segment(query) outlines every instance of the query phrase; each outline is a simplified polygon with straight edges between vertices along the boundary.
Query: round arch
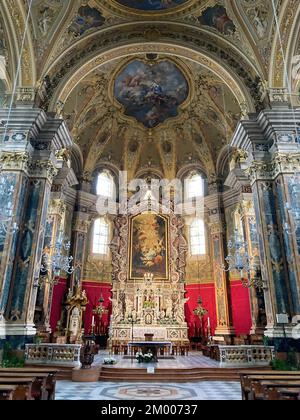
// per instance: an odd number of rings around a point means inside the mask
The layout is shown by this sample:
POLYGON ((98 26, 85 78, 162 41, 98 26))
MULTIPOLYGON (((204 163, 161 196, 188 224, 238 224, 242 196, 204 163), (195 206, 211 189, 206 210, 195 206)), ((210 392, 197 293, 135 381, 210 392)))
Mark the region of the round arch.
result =
POLYGON ((149 22, 145 22, 142 31, 129 38, 129 32, 133 30, 132 26, 120 25, 109 32, 98 32, 79 41, 62 54, 44 73, 44 87, 47 91, 47 99, 42 106, 50 111, 55 111, 57 104, 65 102, 68 96, 82 79, 99 67, 114 60, 152 53, 162 54, 189 60, 199 64, 216 74, 229 88, 237 100, 244 114, 254 112, 260 99, 259 86, 260 75, 257 69, 239 50, 217 35, 209 33, 205 30, 172 23, 174 27, 174 34, 169 31, 164 35, 163 22, 155 23, 155 29, 149 22), (96 34, 102 34, 101 42, 95 40, 96 34))
POLYGON ((300 12, 300 5, 298 0, 289 0, 282 9, 278 20, 279 20, 280 31, 282 39, 286 39, 286 43, 283 45, 286 64, 284 61, 282 55, 282 45, 278 35, 278 31, 276 30, 273 43, 270 63, 269 76, 269 88, 288 88, 288 83, 291 83, 292 72, 293 58, 299 34, 300 12), (285 63, 286 65, 289 79, 287 80, 285 72, 285 63))

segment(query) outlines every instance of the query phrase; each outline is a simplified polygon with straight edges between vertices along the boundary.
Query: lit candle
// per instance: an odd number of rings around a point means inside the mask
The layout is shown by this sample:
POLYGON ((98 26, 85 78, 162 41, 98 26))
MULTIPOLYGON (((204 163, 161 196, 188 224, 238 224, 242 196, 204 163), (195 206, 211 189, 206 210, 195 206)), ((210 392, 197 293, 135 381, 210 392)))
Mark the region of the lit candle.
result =
POLYGON ((209 316, 207 320, 208 324, 208 328, 210 328, 211 327, 210 320, 209 316))
POLYGON ((96 326, 95 325, 95 318, 93 315, 92 320, 92 327, 96 326))

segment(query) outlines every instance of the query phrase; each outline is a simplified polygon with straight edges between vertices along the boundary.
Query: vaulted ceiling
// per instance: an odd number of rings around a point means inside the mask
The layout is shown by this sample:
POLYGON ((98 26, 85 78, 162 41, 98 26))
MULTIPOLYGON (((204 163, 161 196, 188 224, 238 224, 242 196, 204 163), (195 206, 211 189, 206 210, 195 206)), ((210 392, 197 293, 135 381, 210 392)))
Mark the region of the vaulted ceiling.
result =
POLYGON ((38 105, 65 118, 74 136, 81 162, 81 170, 90 174, 99 164, 109 162, 121 169, 127 169, 131 177, 144 168, 172 179, 184 165, 198 165, 213 179, 218 175, 217 159, 228 144, 239 119, 267 104, 266 90, 271 87, 282 88, 285 82, 281 49, 290 57, 299 49, 295 28, 300 14, 296 0, 144 0, 8 0, 0 6, 0 33, 2 37, 0 53, 7 57, 7 82, 10 87, 16 75, 18 51, 23 42, 22 67, 18 85, 34 88, 38 105), (22 39, 26 23, 26 11, 30 6, 31 10, 26 37, 22 39), (277 24, 281 27, 282 39, 278 39, 277 24), (114 83, 119 77, 119 85, 114 83))

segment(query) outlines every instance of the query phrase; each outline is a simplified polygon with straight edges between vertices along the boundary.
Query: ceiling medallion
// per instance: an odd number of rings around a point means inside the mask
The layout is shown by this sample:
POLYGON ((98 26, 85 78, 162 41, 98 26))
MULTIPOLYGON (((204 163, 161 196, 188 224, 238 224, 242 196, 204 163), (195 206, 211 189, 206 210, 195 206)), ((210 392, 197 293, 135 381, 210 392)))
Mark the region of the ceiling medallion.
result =
POLYGON ((133 9, 151 12, 156 11, 162 11, 172 9, 176 7, 180 6, 186 3, 190 0, 114 0, 118 3, 123 6, 133 9))
POLYGON ((126 116, 134 118, 148 129, 154 128, 168 119, 177 117, 179 112, 179 107, 185 103, 189 96, 189 84, 184 74, 176 64, 169 60, 163 60, 156 62, 146 62, 140 59, 136 59, 127 64, 116 77, 114 85, 114 97, 123 108, 123 111, 126 116))
POLYGON ((149 14, 151 15, 159 13, 173 13, 181 10, 187 6, 189 6, 195 2, 195 0, 113 0, 113 3, 121 8, 125 11, 135 13, 149 14))

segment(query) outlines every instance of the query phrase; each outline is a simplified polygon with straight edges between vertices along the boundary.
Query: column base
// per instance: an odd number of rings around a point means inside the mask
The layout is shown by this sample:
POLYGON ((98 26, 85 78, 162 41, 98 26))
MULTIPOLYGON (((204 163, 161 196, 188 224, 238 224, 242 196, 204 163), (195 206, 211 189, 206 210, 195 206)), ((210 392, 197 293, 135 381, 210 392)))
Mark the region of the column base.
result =
POLYGON ((35 325, 33 324, 21 324, 1 323, 0 326, 0 336, 3 340, 7 336, 35 336, 37 331, 35 325))
POLYGON ((217 327, 216 331, 215 332, 215 336, 231 336, 231 337, 236 335, 234 327, 217 327))
POLYGON ((286 337, 288 338, 295 339, 299 338, 300 339, 300 333, 298 337, 295 337, 295 326, 291 325, 287 325, 284 330, 282 326, 267 326, 267 327, 264 333, 265 337, 267 337, 271 339, 276 338, 282 338, 286 337))
POLYGON ((233 344, 233 337, 235 337, 236 336, 235 331, 233 327, 218 327, 215 332, 213 339, 214 342, 221 345, 222 344, 230 345, 233 344))
POLYGON ((250 331, 250 335, 252 336, 257 335, 255 336, 260 336, 264 337, 266 329, 265 328, 265 327, 252 326, 251 330, 250 331))

